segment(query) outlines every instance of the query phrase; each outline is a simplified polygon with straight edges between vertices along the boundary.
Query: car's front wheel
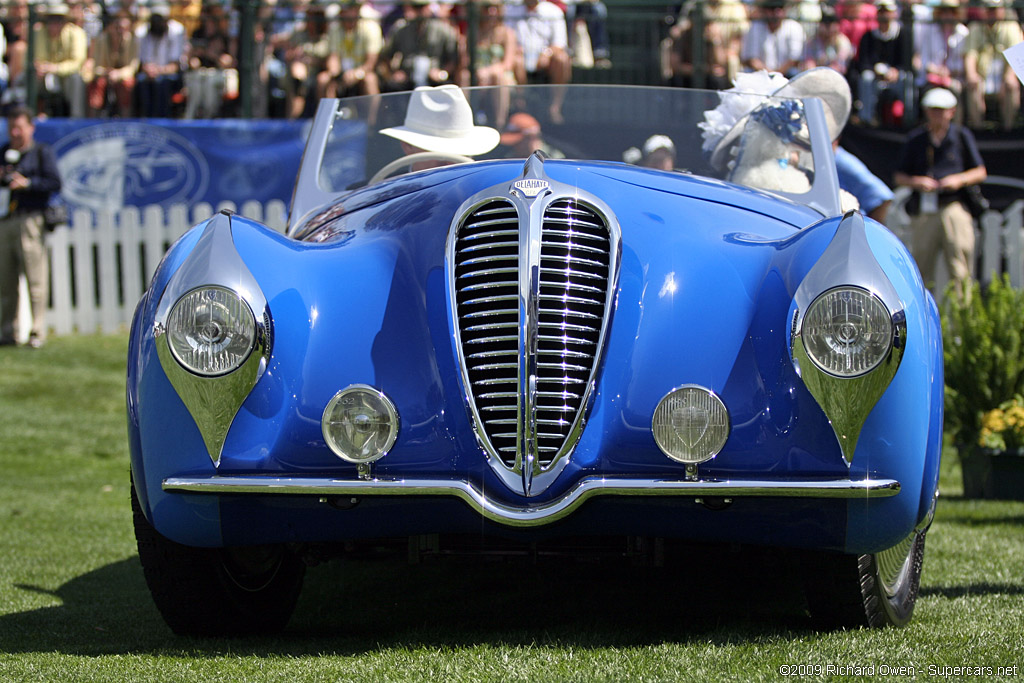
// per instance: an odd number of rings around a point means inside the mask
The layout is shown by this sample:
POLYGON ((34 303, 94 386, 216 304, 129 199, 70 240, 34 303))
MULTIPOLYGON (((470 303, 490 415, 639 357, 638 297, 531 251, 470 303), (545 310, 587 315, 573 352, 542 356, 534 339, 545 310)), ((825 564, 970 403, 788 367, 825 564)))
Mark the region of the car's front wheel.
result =
POLYGON ((179 635, 217 636, 268 633, 283 630, 293 612, 305 574, 305 564, 284 546, 262 546, 231 548, 197 548, 176 543, 161 535, 144 516, 133 484, 131 493, 135 534, 146 581, 158 609, 172 630, 179 635))
POLYGON ((910 622, 918 594, 923 563, 926 529, 914 530, 909 536, 895 546, 873 554, 851 555, 832 553, 821 553, 809 557, 804 568, 804 588, 811 617, 815 627, 823 629, 902 626, 910 622))

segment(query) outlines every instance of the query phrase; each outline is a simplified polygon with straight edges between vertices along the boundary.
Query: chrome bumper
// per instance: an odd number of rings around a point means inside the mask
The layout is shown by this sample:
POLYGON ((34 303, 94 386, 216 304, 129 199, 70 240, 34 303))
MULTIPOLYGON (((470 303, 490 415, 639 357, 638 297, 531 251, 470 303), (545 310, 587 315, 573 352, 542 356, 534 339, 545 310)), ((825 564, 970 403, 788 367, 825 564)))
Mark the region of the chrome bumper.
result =
POLYGON ((892 497, 900 492, 900 482, 889 479, 807 481, 700 481, 653 479, 610 479, 588 476, 559 498, 536 506, 507 505, 488 498, 485 493, 467 481, 419 479, 389 479, 345 480, 325 478, 251 476, 168 477, 161 487, 167 492, 220 494, 256 494, 268 496, 452 496, 462 500, 487 519, 507 526, 528 527, 549 524, 567 516, 588 499, 597 496, 657 496, 696 497, 709 496, 726 498, 747 497, 854 499, 892 497))

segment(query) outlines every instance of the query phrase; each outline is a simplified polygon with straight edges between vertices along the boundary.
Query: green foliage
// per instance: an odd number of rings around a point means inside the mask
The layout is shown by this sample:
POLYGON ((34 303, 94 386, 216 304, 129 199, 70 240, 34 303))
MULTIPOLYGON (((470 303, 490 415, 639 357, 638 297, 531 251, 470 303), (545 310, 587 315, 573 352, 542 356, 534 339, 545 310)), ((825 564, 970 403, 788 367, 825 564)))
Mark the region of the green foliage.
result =
POLYGON ((1018 394, 1024 394, 1024 292, 1010 286, 1008 276, 993 280, 985 289, 973 282, 962 296, 953 286, 948 288, 942 306, 942 321, 945 373, 945 428, 957 445, 976 444, 980 438, 982 414, 998 407, 1018 394))

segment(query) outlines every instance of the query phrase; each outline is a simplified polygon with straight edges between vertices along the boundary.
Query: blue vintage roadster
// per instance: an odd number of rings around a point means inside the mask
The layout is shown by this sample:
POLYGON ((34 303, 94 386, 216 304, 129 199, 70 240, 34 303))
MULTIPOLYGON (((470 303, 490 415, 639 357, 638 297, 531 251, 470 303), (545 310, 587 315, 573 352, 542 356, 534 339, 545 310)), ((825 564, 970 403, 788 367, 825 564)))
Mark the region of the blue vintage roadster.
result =
POLYGON ((505 92, 466 90, 471 119, 450 119, 475 144, 461 148, 424 92, 320 102, 297 181, 286 235, 226 211, 196 226, 170 248, 137 308, 131 332, 127 384, 134 518, 140 558, 155 602, 173 631, 187 635, 262 632, 285 628, 298 596, 307 559, 340 556, 363 544, 391 538, 426 552, 466 538, 521 547, 591 537, 772 546, 799 554, 810 616, 823 627, 903 625, 911 618, 937 493, 943 406, 942 348, 936 307, 906 249, 891 232, 843 203, 830 144, 844 118, 827 99, 750 95, 734 120, 717 119, 730 93, 634 87, 568 86, 560 124, 550 122, 552 88, 540 86, 505 92), (644 142, 656 135, 673 143, 672 171, 644 167, 644 142), (430 133, 451 139, 431 148, 430 133), (540 151, 520 151, 524 136, 540 151))

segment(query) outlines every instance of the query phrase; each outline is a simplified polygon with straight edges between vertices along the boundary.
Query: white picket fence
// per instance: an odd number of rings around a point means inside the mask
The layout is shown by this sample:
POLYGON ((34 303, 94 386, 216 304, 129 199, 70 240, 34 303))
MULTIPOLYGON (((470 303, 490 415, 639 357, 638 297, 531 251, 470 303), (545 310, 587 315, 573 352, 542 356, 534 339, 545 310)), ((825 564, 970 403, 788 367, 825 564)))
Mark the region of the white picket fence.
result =
MULTIPOLYGON (((136 305, 168 247, 192 226, 210 217, 216 211, 228 209, 283 232, 287 219, 287 208, 283 201, 275 200, 263 205, 256 201, 244 203, 240 210, 230 202, 221 202, 216 208, 204 203, 193 205, 190 216, 188 205, 176 205, 166 209, 156 205, 143 208, 127 207, 115 213, 76 210, 71 217, 71 226, 59 228, 46 237, 51 256, 51 306, 47 315, 47 323, 53 334, 90 333, 112 333, 126 328, 130 322, 136 305)), ((18 334, 21 341, 27 339, 30 317, 27 295, 23 279, 18 334)))
MULTIPOLYGON (((190 217, 186 205, 174 206, 166 210, 158 206, 123 209, 116 213, 96 213, 86 210, 74 211, 71 228, 61 227, 47 237, 51 255, 52 307, 48 313, 47 323, 55 334, 118 332, 129 324, 136 305, 166 249, 190 227, 223 209, 237 210, 231 202, 223 202, 215 208, 207 204, 194 205, 190 217)), ((979 220, 980 279, 987 282, 994 273, 1007 272, 1014 287, 1024 287, 1024 199, 1015 201, 1003 212, 990 211, 979 220)), ((264 206, 257 202, 244 203, 239 213, 283 232, 287 218, 287 208, 282 201, 273 201, 264 206)), ((907 193, 900 191, 888 221, 889 227, 908 244, 908 218, 901 208, 907 193)), ((30 318, 27 299, 23 286, 19 333, 21 340, 27 339, 30 318)), ((936 291, 940 293, 945 282, 945 267, 940 258, 936 291)))
MULTIPOLYGON (((991 210, 983 214, 976 223, 976 252, 978 259, 975 277, 984 284, 1005 272, 1009 277, 1011 285, 1016 288, 1024 288, 1024 181, 1014 178, 998 176, 990 176, 984 187, 999 187, 1023 198, 1012 201, 1002 212, 991 210)), ((909 219, 902 206, 911 194, 909 188, 899 188, 887 221, 887 225, 909 248, 910 242, 909 219)), ((936 282, 932 292, 940 296, 948 280, 948 272, 943 257, 940 252, 936 269, 936 282)))

